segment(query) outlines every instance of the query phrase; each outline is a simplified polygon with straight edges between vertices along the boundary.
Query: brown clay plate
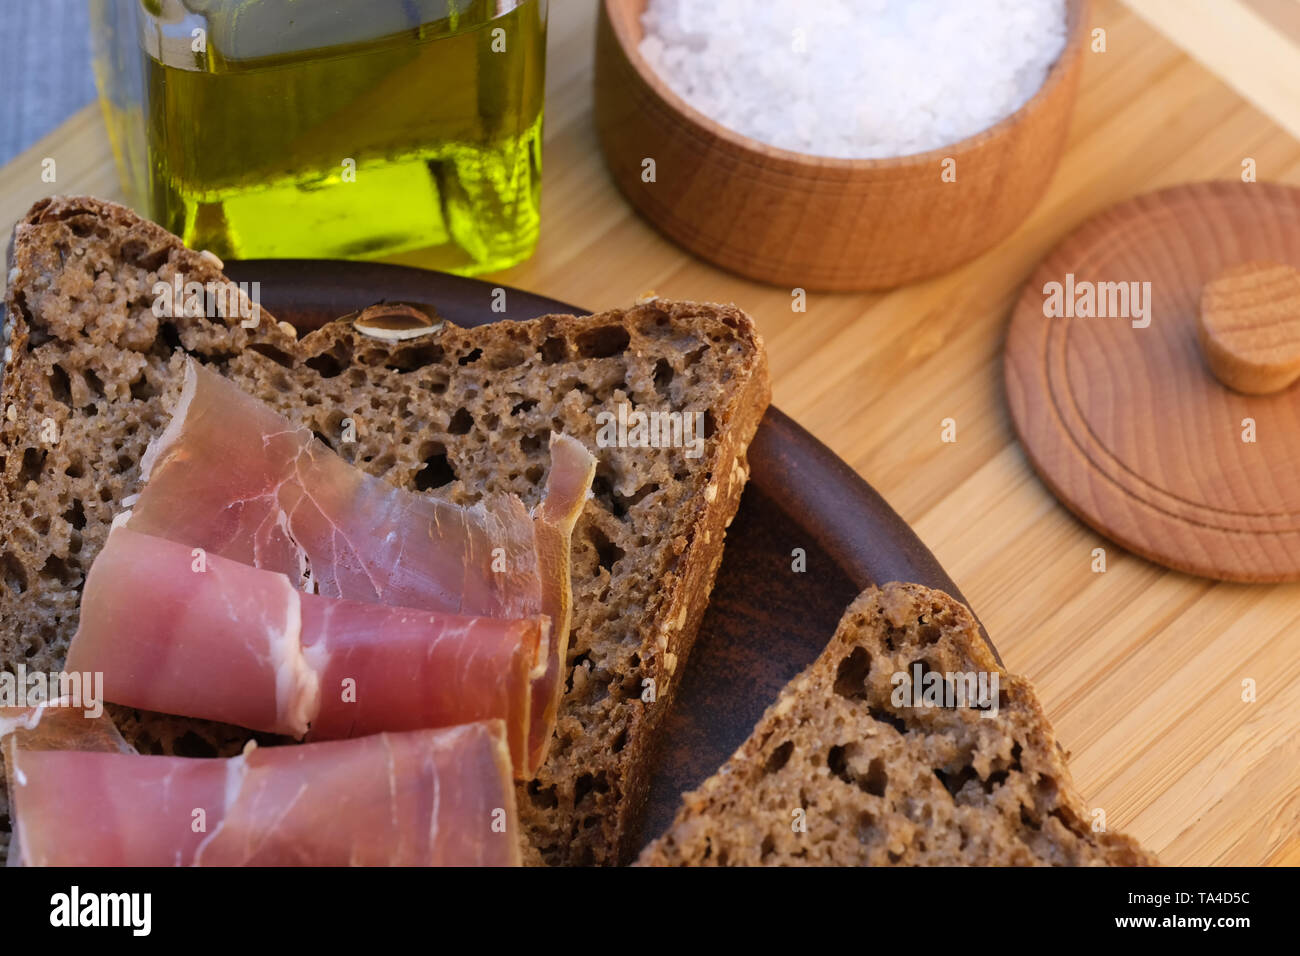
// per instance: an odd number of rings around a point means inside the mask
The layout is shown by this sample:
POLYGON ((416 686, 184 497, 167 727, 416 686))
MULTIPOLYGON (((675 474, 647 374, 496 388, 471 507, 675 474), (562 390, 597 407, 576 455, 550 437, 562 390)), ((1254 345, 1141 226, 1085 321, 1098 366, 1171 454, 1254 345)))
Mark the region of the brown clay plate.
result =
MULTIPOLYGON (((732 754, 782 687, 822 651, 847 604, 870 583, 915 581, 965 599, 913 531, 865 481, 821 443, 774 407, 767 413, 750 448, 751 479, 731 528, 713 596, 674 705, 660 738, 643 831, 652 838, 670 823, 682 792, 699 784, 732 754), (799 547, 806 553, 806 571, 794 573, 792 552, 799 547)), ((462 326, 531 318, 549 312, 584 314, 587 310, 507 287, 504 313, 490 310, 494 283, 394 265, 316 260, 250 260, 226 263, 226 272, 235 281, 260 281, 261 301, 273 314, 305 331, 383 299, 431 304, 443 318, 462 326)))

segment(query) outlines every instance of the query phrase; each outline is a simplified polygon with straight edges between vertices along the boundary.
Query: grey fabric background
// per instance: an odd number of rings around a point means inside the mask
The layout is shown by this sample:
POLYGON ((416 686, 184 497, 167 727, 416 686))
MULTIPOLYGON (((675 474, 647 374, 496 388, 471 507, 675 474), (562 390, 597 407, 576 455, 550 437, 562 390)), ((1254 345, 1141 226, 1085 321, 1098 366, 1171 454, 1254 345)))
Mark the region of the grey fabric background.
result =
POLYGON ((90 57, 90 33, 87 0, 0 0, 0 164, 5 163, 40 139, 95 96, 90 57))

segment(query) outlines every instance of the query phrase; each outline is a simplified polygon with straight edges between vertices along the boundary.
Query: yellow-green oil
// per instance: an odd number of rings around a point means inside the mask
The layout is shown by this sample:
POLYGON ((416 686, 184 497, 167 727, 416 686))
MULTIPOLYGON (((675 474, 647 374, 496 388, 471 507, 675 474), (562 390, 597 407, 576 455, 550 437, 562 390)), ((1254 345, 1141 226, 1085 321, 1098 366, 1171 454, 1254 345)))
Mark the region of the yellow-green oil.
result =
MULTIPOLYGON (((404 31, 360 42, 303 47, 249 57, 222 47, 223 33, 238 38, 239 30, 214 28, 203 51, 145 53, 143 85, 150 214, 193 248, 209 249, 224 257, 377 257, 417 249, 421 265, 465 274, 502 269, 530 256, 538 238, 546 10, 544 0, 528 0, 499 16, 497 0, 443 0, 447 15, 404 31)), ((297 29, 280 17, 276 29, 297 29)))

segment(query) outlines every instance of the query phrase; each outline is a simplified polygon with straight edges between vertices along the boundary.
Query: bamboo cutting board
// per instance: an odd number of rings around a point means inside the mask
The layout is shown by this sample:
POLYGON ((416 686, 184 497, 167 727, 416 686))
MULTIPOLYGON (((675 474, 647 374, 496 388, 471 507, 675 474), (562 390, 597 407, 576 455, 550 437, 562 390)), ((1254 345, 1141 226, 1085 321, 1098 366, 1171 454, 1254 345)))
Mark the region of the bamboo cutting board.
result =
MULTIPOLYGON (((1136 194, 1190 180, 1240 177, 1245 159, 1252 159, 1259 178, 1300 185, 1300 144, 1122 5, 1105 0, 1094 4, 1093 25, 1106 30, 1107 52, 1088 54, 1067 152, 1043 202, 1011 237, 973 263, 933 280, 882 294, 811 295, 802 313, 791 290, 755 285, 693 260, 657 235, 620 199, 601 164, 591 120, 591 69, 595 4, 551 4, 542 244, 532 260, 500 276, 502 282, 596 309, 620 306, 648 288, 672 297, 736 302, 756 317, 770 350, 775 403, 850 463, 910 522, 972 602, 1008 667, 1033 679, 1088 802, 1171 864, 1300 864, 1300 585, 1221 585, 1157 567, 1114 546, 1074 519, 1038 481, 1015 441, 1003 397, 1001 353, 1008 315, 1023 282, 1055 244, 1090 215, 1136 194), (1098 548, 1105 550, 1105 571, 1095 571, 1098 548)), ((0 230, 6 231, 35 199, 53 192, 120 196, 100 115, 87 108, 0 171, 0 230), (41 159, 57 159, 57 183, 41 182, 41 159)))

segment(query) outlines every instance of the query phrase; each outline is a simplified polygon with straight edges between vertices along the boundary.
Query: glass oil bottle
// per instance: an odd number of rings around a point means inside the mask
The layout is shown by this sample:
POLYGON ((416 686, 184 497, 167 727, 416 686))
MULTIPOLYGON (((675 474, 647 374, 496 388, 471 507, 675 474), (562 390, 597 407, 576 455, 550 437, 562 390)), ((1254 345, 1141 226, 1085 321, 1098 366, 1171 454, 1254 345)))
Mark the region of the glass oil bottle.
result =
POLYGON ((194 247, 226 257, 372 258, 416 250, 421 265, 466 274, 502 269, 530 256, 538 236, 547 0, 91 0, 96 32, 96 70, 103 107, 129 202, 194 247))

